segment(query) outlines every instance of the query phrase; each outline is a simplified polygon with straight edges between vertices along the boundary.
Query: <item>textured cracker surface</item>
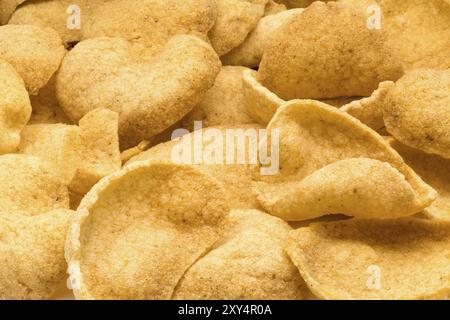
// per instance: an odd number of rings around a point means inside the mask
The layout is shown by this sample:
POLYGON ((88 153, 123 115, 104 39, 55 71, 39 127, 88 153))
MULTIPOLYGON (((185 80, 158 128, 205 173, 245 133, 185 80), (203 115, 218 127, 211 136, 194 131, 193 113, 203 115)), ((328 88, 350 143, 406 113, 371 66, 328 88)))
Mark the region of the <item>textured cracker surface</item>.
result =
POLYGON ((58 69, 65 54, 64 46, 60 37, 53 29, 33 26, 10 25, 0 26, 0 57, 10 63, 16 70, 22 78, 28 91, 32 95, 37 95, 40 89, 46 85, 52 76, 58 69))
POLYGON ((23 81, 13 67, 7 62, 1 59, 0 60, 0 155, 5 153, 14 152, 16 149, 20 142, 20 131, 24 128, 30 117, 31 113, 31 104, 23 81))
POLYGON ((384 36, 380 30, 371 30, 367 28, 366 23, 367 17, 357 9, 351 6, 335 2, 324 3, 316 2, 305 10, 297 19, 292 20, 278 28, 266 46, 258 74, 258 80, 265 86, 284 99, 306 98, 315 99, 323 99, 350 96, 369 96, 377 87, 379 82, 387 80, 396 80, 403 75, 403 71, 400 62, 394 55, 391 49, 386 45, 384 36))
POLYGON ((256 210, 236 210, 231 212, 227 219, 222 237, 216 246, 189 269, 180 282, 174 294, 174 299, 264 299, 305 299, 311 295, 300 275, 283 250, 284 245, 291 229, 287 223, 277 218, 256 210))
POLYGON ((233 126, 255 122, 247 113, 245 106, 245 98, 243 94, 242 72, 248 68, 237 66, 225 66, 217 76, 213 87, 207 91, 203 99, 181 122, 181 127, 192 130, 194 125, 194 121, 202 121, 202 127, 221 126, 233 126))
POLYGON ((444 70, 419 69, 406 73, 389 91, 383 106, 383 117, 388 132, 401 142, 409 146, 432 154, 436 154, 449 159, 450 157, 450 69, 444 70))
POLYGON ((444 222, 405 218, 391 221, 371 220, 353 220, 325 223, 318 223, 292 232, 287 247, 287 252, 299 270, 311 290, 320 298, 333 299, 443 299, 448 296, 450 289, 450 222, 444 222), (380 290, 370 286, 371 266, 380 272, 380 290))

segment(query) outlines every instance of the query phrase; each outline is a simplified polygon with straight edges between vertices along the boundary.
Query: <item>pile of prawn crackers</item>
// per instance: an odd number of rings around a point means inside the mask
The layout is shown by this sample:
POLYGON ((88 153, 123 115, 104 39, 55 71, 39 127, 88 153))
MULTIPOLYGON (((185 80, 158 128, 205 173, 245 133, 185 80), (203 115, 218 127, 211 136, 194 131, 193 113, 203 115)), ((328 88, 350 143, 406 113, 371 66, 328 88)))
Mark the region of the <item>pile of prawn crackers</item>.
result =
POLYGON ((341 0, 335 1, 277 0, 0 0, 0 299, 56 299, 68 287, 76 299, 303 300, 317 299, 356 300, 450 299, 450 0, 341 0))

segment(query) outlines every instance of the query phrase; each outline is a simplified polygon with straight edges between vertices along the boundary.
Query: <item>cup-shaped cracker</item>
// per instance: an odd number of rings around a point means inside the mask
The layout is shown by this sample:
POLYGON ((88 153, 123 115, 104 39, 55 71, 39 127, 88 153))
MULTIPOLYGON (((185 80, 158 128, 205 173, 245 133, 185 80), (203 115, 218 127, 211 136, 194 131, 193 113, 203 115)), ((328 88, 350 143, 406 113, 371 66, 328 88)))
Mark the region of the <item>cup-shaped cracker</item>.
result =
POLYGON ((328 214, 345 214, 358 217, 371 218, 391 218, 412 215, 429 206, 436 197, 436 192, 409 168, 398 154, 382 137, 353 117, 335 108, 314 100, 293 100, 280 107, 268 127, 268 140, 270 145, 273 133, 279 131, 280 173, 254 185, 262 206, 269 212, 287 220, 304 220, 328 214))
POLYGON ((213 86, 215 78, 220 71, 220 61, 211 46, 195 36, 182 35, 171 38, 160 53, 155 56, 143 46, 120 38, 97 38, 83 41, 67 54, 58 73, 56 88, 58 100, 67 116, 75 123, 88 112, 96 108, 107 108, 119 113, 119 134, 122 148, 129 148, 161 132, 178 121, 200 102, 207 90, 213 86))
POLYGON ((403 70, 399 60, 395 56, 392 50, 387 46, 381 30, 367 28, 367 16, 352 6, 336 2, 316 2, 303 11, 299 16, 278 28, 267 45, 259 68, 258 79, 262 84, 282 98, 288 100, 297 98, 318 99, 325 99, 351 96, 369 96, 377 87, 381 81, 390 80, 396 80, 402 76, 403 70))
POLYGON ((20 75, 24 81, 28 92, 32 95, 37 95, 40 89, 45 86, 53 75, 58 69, 65 54, 65 50, 60 37, 53 29, 49 28, 44 29, 36 26, 14 25, 6 25, 0 27, 0 57, 10 63, 20 75))
POLYGON ((450 292, 450 222, 431 221, 412 218, 404 218, 393 220, 367 220, 353 219, 345 221, 312 224, 308 227, 298 229, 292 232, 287 247, 287 252, 313 293, 323 299, 430 299, 446 299, 450 292))
POLYGON ((188 299, 227 300, 248 299, 252 300, 287 299, 295 300, 309 298, 311 295, 300 275, 284 251, 284 245, 292 228, 285 222, 280 219, 256 210, 237 210, 231 212, 227 219, 225 229, 221 239, 216 246, 189 269, 181 280, 174 294, 174 299, 188 299))
POLYGON ((95 186, 82 201, 72 225, 66 245, 66 258, 69 265, 70 280, 76 299, 167 299, 171 297, 177 284, 187 269, 213 245, 220 237, 220 226, 224 217, 228 216, 227 195, 218 181, 194 168, 165 163, 138 162, 104 179, 95 186))
POLYGON ((383 104, 383 116, 387 131, 402 143, 425 152, 439 155, 450 160, 450 69, 445 70, 417 69, 407 73, 399 80, 390 89, 383 104))
POLYGON ((23 81, 19 75, 11 65, 0 58, 0 155, 5 153, 14 152, 19 144, 21 131, 25 126, 29 119, 31 114, 31 107, 30 100, 23 81))

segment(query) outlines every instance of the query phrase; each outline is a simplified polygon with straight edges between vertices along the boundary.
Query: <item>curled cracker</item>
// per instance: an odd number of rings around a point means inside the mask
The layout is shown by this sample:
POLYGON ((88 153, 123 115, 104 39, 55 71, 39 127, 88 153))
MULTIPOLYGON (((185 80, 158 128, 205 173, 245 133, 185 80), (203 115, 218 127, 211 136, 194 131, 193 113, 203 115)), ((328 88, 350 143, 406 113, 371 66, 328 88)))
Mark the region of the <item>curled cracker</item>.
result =
POLYGON ((98 183, 82 201, 70 231, 66 246, 66 258, 68 262, 71 283, 76 298, 83 299, 167 299, 171 297, 179 280, 190 265, 212 246, 219 237, 219 227, 228 210, 225 192, 216 180, 194 168, 161 163, 139 162, 132 165, 98 183))
POLYGON ((293 231, 287 246, 287 252, 314 294, 323 299, 362 299, 369 300, 386 299, 390 300, 431 299, 446 299, 450 291, 450 222, 440 222, 423 220, 412 218, 405 218, 394 220, 363 220, 353 219, 345 221, 312 224, 308 227, 293 231))
POLYGON ((271 177, 266 177, 254 185, 262 206, 271 213, 289 220, 305 220, 332 213, 346 214, 358 217, 386 218, 412 215, 429 206, 436 197, 436 192, 419 177, 388 144, 382 137, 356 119, 337 109, 314 100, 293 100, 280 107, 268 127, 268 141, 271 141, 274 131, 279 130, 280 173, 271 177), (383 198, 374 192, 380 188, 380 182, 390 191, 383 198), (374 205, 384 201, 384 205, 374 205), (402 206, 401 211, 395 206, 402 206), (341 198, 347 200, 343 204, 341 198))

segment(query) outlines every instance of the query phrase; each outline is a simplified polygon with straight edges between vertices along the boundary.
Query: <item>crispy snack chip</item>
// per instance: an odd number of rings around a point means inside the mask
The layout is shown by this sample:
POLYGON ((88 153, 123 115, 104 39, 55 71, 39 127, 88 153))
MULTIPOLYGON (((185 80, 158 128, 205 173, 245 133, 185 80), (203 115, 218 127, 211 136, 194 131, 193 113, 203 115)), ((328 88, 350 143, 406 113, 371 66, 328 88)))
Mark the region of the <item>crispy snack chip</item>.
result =
POLYGON ((64 257, 64 245, 71 217, 73 213, 69 210, 60 209, 30 217, 12 213, 8 214, 0 213, 0 269, 0 299, 49 299, 65 279, 67 266, 64 257))
POLYGON ((425 153, 415 149, 406 146, 393 139, 390 142, 393 148, 398 151, 405 161, 421 178, 438 192, 438 196, 431 206, 425 209, 422 215, 433 218, 450 220, 450 160, 442 158, 438 156, 425 153))
POLYGON ((339 0, 342 2, 346 2, 353 6, 360 6, 363 12, 366 12, 370 5, 380 8, 381 20, 381 29, 386 33, 389 46, 395 50, 396 54, 401 60, 405 70, 410 70, 418 68, 426 68, 445 69, 450 68, 450 2, 447 0, 410 0, 406 1, 400 0, 339 0))
POLYGON ((154 48, 154 51, 160 51, 167 41, 173 36, 183 34, 190 34, 195 35, 206 41, 209 30, 213 27, 217 17, 217 8, 215 2, 211 0, 192 0, 188 1, 170 0, 155 0, 151 1, 133 0, 114 0, 112 1, 105 1, 94 10, 87 19, 86 23, 83 27, 82 39, 89 39, 99 37, 119 37, 154 48))
POLYGON ((67 187, 51 166, 43 160, 34 156, 26 155, 8 154, 0 156, 0 181, 2 182, 0 186, 0 214, 7 213, 15 213, 30 216, 38 215, 50 211, 57 209, 64 209, 69 207, 69 199, 67 187))
POLYGON ((88 17, 100 6, 107 0, 45 0, 43 1, 28 1, 20 6, 12 15, 8 23, 18 25, 35 25, 43 28, 50 27, 57 31, 66 46, 70 44, 78 42, 82 40, 82 28, 86 22, 84 18, 88 17))
POLYGON ((0 59, 0 155, 6 153, 15 151, 20 142, 20 131, 24 128, 30 117, 31 113, 31 106, 29 97, 24 85, 24 82, 12 66, 4 60, 0 59))
POLYGON ((369 96, 377 87, 379 82, 387 80, 396 80, 402 76, 403 72, 401 64, 387 45, 380 30, 372 30, 366 27, 367 17, 357 9, 352 6, 336 2, 315 2, 296 18, 278 28, 267 45, 259 68, 258 79, 262 84, 282 98, 288 100, 297 98, 326 99, 350 96, 369 96))
POLYGON ((223 126, 227 125, 232 126, 254 123, 254 121, 247 113, 245 106, 245 98, 242 92, 242 72, 249 69, 242 67, 224 66, 221 70, 216 79, 213 87, 207 91, 203 99, 181 122, 181 126, 192 130, 194 126, 194 121, 202 121, 203 127, 218 126, 223 126))
POLYGON ((383 115, 387 130, 391 134, 399 141, 409 146, 432 154, 436 154, 446 158, 450 159, 450 69, 444 70, 419 69, 406 73, 389 91, 383 107, 383 115))
POLYGON ((323 299, 445 299, 450 294, 450 222, 430 221, 412 218, 405 218, 396 220, 365 220, 353 219, 345 221, 312 224, 308 227, 294 230, 287 245, 287 252, 313 293, 323 299))
POLYGON ((7 23, 13 13, 20 4, 26 1, 27 0, 1 0, 0 3, 0 25, 3 25, 7 23))
POLYGON ((220 238, 220 226, 224 217, 228 215, 227 197, 225 191, 217 181, 196 168, 162 163, 141 162, 130 165, 123 170, 108 177, 95 186, 83 200, 78 210, 66 244, 66 256, 69 266, 70 279, 75 296, 82 299, 167 299, 171 297, 179 281, 187 269, 213 245, 220 238))
POLYGON ((143 161, 147 160, 180 163, 196 166, 199 170, 212 176, 221 182, 229 195, 229 206, 233 209, 259 209, 260 207, 255 195, 252 191, 252 183, 259 175, 259 170, 256 157, 252 164, 252 156, 257 155, 257 151, 251 148, 257 144, 258 130, 263 128, 256 124, 248 124, 246 125, 219 127, 211 127, 196 131, 180 138, 157 145, 131 159, 126 165, 138 161, 143 161), (216 163, 215 153, 223 153, 220 163, 216 163), (197 149, 202 149, 201 159, 196 159, 197 149), (204 155, 211 155, 211 159, 206 160, 202 158, 204 155), (234 158, 227 162, 227 156, 234 155, 234 158), (241 155, 244 163, 239 163, 238 160, 241 155))
POLYGON ((332 107, 314 100, 293 100, 280 107, 268 127, 268 141, 275 130, 280 130, 280 174, 255 184, 258 199, 264 208, 270 213, 288 220, 305 220, 328 214, 345 214, 358 217, 371 218, 391 218, 412 215, 429 206, 436 197, 436 192, 429 186, 423 182, 381 136, 349 115, 332 107))
POLYGON ((58 31, 66 44, 99 37, 121 37, 131 41, 136 42, 158 51, 173 36, 179 34, 190 34, 197 35, 206 41, 208 32, 215 23, 217 15, 217 8, 214 0, 193 0, 189 1, 169 0, 154 0, 150 1, 132 0, 50 0, 26 3, 15 12, 9 23, 18 24, 26 24, 51 27, 58 31))
POLYGON ((0 27, 0 57, 8 62, 13 66, 23 79, 28 92, 32 95, 38 94, 40 88, 44 87, 53 75, 58 69, 65 54, 65 50, 60 37, 53 29, 49 28, 44 29, 34 26, 6 25, 0 27))
POLYGON ((256 26, 259 20, 264 16, 266 4, 268 3, 268 0, 216 0, 218 12, 217 21, 209 33, 209 37, 212 45, 220 57, 224 55, 244 42, 247 36, 256 26))
POLYGON ((260 20, 253 31, 252 31, 241 45, 235 48, 225 55, 221 57, 222 62, 227 65, 245 66, 251 68, 258 67, 262 57, 267 43, 272 34, 285 23, 286 23, 292 19, 296 19, 298 15, 302 13, 303 9, 293 9, 266 16, 260 20))
POLYGON ((80 194, 85 194, 101 178, 121 168, 121 163, 118 139, 118 114, 106 109, 97 109, 90 112, 80 120, 79 126, 60 124, 39 124, 27 126, 22 134, 22 141, 19 149, 20 153, 38 156, 50 162, 59 175, 69 186, 70 191, 80 194))
POLYGON ((186 273, 179 283, 174 295, 174 299, 204 299, 211 300, 264 299, 304 299, 312 296, 295 267, 291 262, 283 249, 291 228, 286 222, 256 210, 243 210, 241 211, 232 211, 227 218, 227 223, 222 238, 211 251, 197 261, 186 273))
POLYGON ((157 56, 153 56, 145 47, 119 38, 99 38, 87 40, 80 43, 66 55, 58 74, 56 87, 58 100, 67 116, 75 123, 88 112, 96 108, 107 108, 119 113, 119 132, 122 149, 136 146, 140 141, 148 139, 177 122, 198 104, 208 89, 213 86, 215 78, 220 70, 220 61, 211 47, 201 39, 191 36, 174 36, 157 56), (123 86, 124 81, 130 85, 123 86))
POLYGON ((377 90, 373 92, 371 96, 345 104, 339 109, 348 113, 362 122, 374 130, 377 131, 384 127, 383 114, 383 105, 385 102, 386 97, 390 89, 395 83, 391 81, 385 81, 380 83, 377 90))

